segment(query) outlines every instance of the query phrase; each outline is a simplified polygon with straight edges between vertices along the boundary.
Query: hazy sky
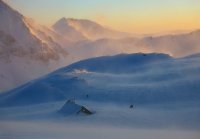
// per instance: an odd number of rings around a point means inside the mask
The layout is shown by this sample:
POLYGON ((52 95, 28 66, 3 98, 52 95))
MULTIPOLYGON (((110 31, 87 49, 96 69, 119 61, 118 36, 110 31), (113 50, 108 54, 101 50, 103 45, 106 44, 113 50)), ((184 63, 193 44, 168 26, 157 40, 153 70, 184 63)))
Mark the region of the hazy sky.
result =
POLYGON ((15 8, 20 11, 24 15, 30 17, 36 20, 38 23, 43 24, 50 26, 57 20, 62 17, 83 18, 90 19, 99 22, 99 23, 113 28, 122 31, 140 33, 151 33, 167 31, 178 30, 188 30, 193 29, 200 28, 200 0, 6 0, 15 8))

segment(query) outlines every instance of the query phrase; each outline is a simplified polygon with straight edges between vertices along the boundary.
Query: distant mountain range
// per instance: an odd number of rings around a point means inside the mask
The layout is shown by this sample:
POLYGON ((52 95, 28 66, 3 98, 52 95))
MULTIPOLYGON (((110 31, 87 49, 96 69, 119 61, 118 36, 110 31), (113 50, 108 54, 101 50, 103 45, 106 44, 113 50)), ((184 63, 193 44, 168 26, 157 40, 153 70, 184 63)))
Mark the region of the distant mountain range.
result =
POLYGON ((123 53, 129 53, 146 52, 144 53, 154 52, 165 53, 175 57, 181 57, 200 52, 200 32, 199 30, 192 32, 173 35, 169 35, 150 37, 142 37, 143 35, 138 36, 128 33, 121 32, 109 29, 99 24, 89 20, 82 19, 62 18, 58 21, 50 28, 38 24, 31 19, 22 15, 9 6, 4 1, 0 0, 0 76, 0 92, 11 89, 26 82, 39 77, 52 71, 69 64, 83 59, 101 56, 112 55, 123 53))
POLYGON ((118 39, 114 39, 106 38, 93 41, 86 40, 77 42, 70 45, 68 45, 68 50, 70 54, 80 58, 78 59, 83 59, 88 58, 102 56, 119 54, 120 53, 133 53, 142 52, 146 53, 153 52, 165 53, 170 55, 174 57, 182 57, 193 54, 194 53, 199 53, 200 51, 200 32, 199 30, 188 33, 175 35, 169 35, 153 37, 146 37, 140 38, 130 37, 118 39))
POLYGON ((81 19, 66 18, 62 18, 53 25, 53 29, 58 33, 66 38, 70 38, 72 41, 91 40, 96 40, 104 38, 113 38, 117 39, 118 38, 122 38, 131 36, 131 34, 119 32, 120 31, 115 31, 104 27, 99 24, 89 20, 81 19))

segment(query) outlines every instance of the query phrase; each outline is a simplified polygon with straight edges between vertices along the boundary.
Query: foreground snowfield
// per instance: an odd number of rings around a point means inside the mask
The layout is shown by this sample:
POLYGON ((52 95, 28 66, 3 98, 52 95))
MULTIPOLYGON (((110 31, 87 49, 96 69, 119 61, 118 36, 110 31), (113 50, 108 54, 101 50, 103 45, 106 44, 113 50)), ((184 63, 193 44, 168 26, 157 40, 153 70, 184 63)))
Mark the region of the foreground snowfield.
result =
POLYGON ((84 102, 78 101, 79 103, 84 104, 96 110, 96 114, 91 116, 85 116, 75 115, 64 117, 56 113, 56 112, 65 102, 51 103, 43 104, 25 107, 5 108, 1 110, 1 114, 4 113, 1 117, 0 124, 0 139, 8 139, 12 138, 17 139, 57 139, 55 138, 64 139, 68 138, 75 139, 79 138, 84 139, 90 138, 95 139, 122 139, 120 138, 129 139, 135 138, 140 139, 199 139, 200 135, 199 130, 199 117, 198 117, 200 113, 199 108, 193 108, 189 107, 180 109, 178 108, 171 108, 168 105, 161 108, 158 106, 138 107, 133 110, 128 108, 128 106, 124 105, 117 105, 104 103, 84 102))
POLYGON ((122 127, 110 126, 98 126, 82 124, 78 124, 51 122, 41 122, 37 121, 37 122, 33 121, 35 122, 5 122, 1 123, 5 128, 1 129, 1 135, 0 137, 3 139, 8 139, 12 138, 17 139, 58 139, 56 138, 63 139, 89 139, 87 138, 96 139, 130 139, 134 138, 139 139, 199 139, 199 135, 198 131, 177 130, 171 129, 143 129, 122 127))
POLYGON ((110 103, 100 103, 92 102, 78 101, 77 103, 83 104, 97 111, 94 115, 90 116, 73 115, 65 117, 56 113, 57 110, 60 109, 64 102, 49 103, 31 106, 18 107, 6 108, 1 108, 0 129, 0 138, 5 139, 15 138, 16 139, 57 139, 55 138, 63 139, 67 138, 74 139, 80 138, 85 139, 89 138, 96 139, 122 139, 120 138, 130 139, 134 138, 141 139, 199 139, 200 135, 199 130, 199 119, 200 111, 198 107, 195 108, 190 106, 178 106, 181 104, 177 104, 174 108, 173 105, 165 105, 143 106, 139 106, 134 109, 129 109, 127 105, 118 105, 110 103))
POLYGON ((13 90, 0 95, 0 138, 7 139, 13 138, 16 139, 53 139, 57 138, 84 139, 90 138, 95 139, 123 139, 134 139, 199 139, 200 121, 200 90, 200 59, 199 55, 195 55, 188 57, 176 59, 164 54, 139 54, 120 55, 109 57, 103 57, 90 59, 82 61, 56 71, 46 76, 31 82, 13 90), (76 103, 84 106, 95 113, 91 116, 81 115, 74 113, 64 116, 58 112, 67 100, 75 97, 76 103), (128 108, 133 104, 133 109, 128 108))

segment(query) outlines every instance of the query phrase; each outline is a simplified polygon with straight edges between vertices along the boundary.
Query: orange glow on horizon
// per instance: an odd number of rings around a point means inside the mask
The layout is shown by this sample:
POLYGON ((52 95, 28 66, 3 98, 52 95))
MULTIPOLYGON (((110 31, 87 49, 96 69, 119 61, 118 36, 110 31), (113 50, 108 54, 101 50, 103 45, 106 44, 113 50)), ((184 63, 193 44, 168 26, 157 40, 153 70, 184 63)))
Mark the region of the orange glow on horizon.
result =
POLYGON ((150 33, 161 33, 173 31, 184 31, 191 30, 200 29, 200 13, 199 15, 200 11, 195 14, 189 13, 182 15, 179 12, 179 15, 176 14, 172 15, 166 15, 162 14, 155 16, 151 16, 155 18, 152 18, 147 15, 146 17, 138 15, 138 16, 131 17, 117 18, 113 19, 111 18, 107 18, 104 16, 96 16, 93 18, 91 19, 107 27, 110 27, 117 30, 126 32, 135 33, 147 34, 150 33))
POLYGON ((182 30, 183 31, 198 29, 200 29, 200 0, 169 0, 165 1, 159 0, 126 0, 122 1, 118 0, 79 0, 73 1, 59 0, 55 1, 43 0, 36 0, 32 1, 22 0, 9 0, 8 3, 24 15, 33 18, 37 22, 49 26, 53 25, 56 21, 63 17, 70 18, 87 19, 95 21, 100 24, 120 31, 140 34, 159 33, 182 30))

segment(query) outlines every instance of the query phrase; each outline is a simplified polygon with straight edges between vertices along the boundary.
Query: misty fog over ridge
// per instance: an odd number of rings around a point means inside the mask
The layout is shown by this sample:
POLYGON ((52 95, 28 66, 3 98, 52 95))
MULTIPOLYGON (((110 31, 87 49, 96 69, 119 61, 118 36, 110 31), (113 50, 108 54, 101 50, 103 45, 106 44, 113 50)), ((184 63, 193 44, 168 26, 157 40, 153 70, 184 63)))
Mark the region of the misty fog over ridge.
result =
MULTIPOLYGON (((109 100, 109 91, 111 96, 119 91, 120 97, 124 92, 131 93, 135 93, 140 96, 147 98, 152 93, 163 97, 161 99, 167 99, 163 96, 167 95, 169 99, 175 95, 184 97, 190 94, 193 98, 190 100, 199 99, 199 93, 198 84, 199 76, 197 76, 199 71, 199 54, 183 58, 173 58, 165 54, 152 53, 148 54, 138 53, 136 54, 122 54, 114 56, 108 56, 93 58, 81 61, 60 69, 50 74, 36 80, 34 80, 22 86, 2 94, 0 106, 13 106, 18 104, 22 105, 42 103, 52 101, 69 99, 74 97, 84 99, 84 94, 87 93, 91 94, 96 93, 100 95, 99 98, 102 102, 105 98, 109 100), (106 98, 102 97, 102 100, 100 99, 102 95, 108 96, 106 98), (109 81, 111 82, 107 85, 103 83, 109 81), (25 94, 25 98, 21 97, 25 94), (187 86, 183 85, 187 83, 187 86), (164 90, 160 89, 164 87, 164 90), (190 90, 194 90, 191 93, 190 90)), ((141 101, 141 98, 137 99, 133 97, 134 101, 141 101)), ((124 96, 126 100, 120 99, 124 101, 131 98, 124 96)), ((115 97, 119 99, 118 95, 115 97)), ((96 100, 97 96, 93 99, 96 100)))
MULTIPOLYGON (((34 139, 39 138, 82 138, 92 137, 97 138, 100 133, 106 138, 121 138, 122 136, 128 139, 135 137, 146 139, 156 138, 163 139, 173 138, 188 139, 198 139, 200 135, 198 131, 200 130, 199 121, 200 110, 199 107, 199 101, 200 97, 199 86, 200 58, 198 54, 182 58, 173 58, 168 55, 155 53, 148 54, 140 53, 134 54, 122 54, 114 56, 107 56, 88 59, 67 66, 41 78, 32 81, 22 86, 0 95, 0 129, 4 132, 0 132, 0 137, 6 137, 27 138, 27 136, 34 139), (78 115, 74 112, 63 115, 57 112, 65 105, 65 102, 74 97, 77 104, 83 105, 95 113, 90 116, 78 115), (133 109, 129 108, 131 104, 135 105, 133 109)), ((69 105, 73 110, 73 105, 69 105)))
MULTIPOLYGON (((118 31, 104 26, 91 20, 70 18, 65 17, 61 18, 50 27, 38 24, 39 20, 34 21, 32 18, 26 17, 4 2, 0 0, 0 138, 3 139, 63 139, 67 138, 72 139, 86 139, 90 138, 95 139, 130 139, 134 138, 139 139, 200 139, 200 119, 200 30, 188 31, 178 31, 167 34, 160 33, 151 35, 145 34, 134 34, 118 31)), ((47 4, 46 2, 45 7, 51 7, 47 4)), ((37 1, 41 4, 45 1, 37 1)), ((48 14, 50 17, 55 15, 48 14)), ((38 10, 33 12, 39 12, 39 6, 38 10)))
POLYGON ((9 90, 35 78, 39 77, 59 68, 77 61, 93 57, 112 55, 123 53, 133 53, 142 52, 147 53, 154 52, 165 53, 175 57, 181 57, 200 52, 199 48, 200 40, 200 31, 195 31, 188 33, 149 37, 144 37, 133 34, 121 32, 106 28, 97 23, 84 19, 62 18, 54 24, 52 28, 49 28, 38 24, 31 19, 23 16, 23 15, 16 11, 1 0, 0 3, 1 8, 0 19, 1 19, 0 26, 0 65, 2 65, 0 71, 0 92, 9 90))

